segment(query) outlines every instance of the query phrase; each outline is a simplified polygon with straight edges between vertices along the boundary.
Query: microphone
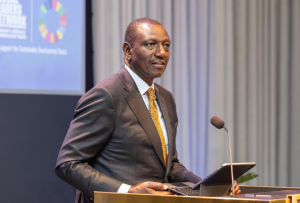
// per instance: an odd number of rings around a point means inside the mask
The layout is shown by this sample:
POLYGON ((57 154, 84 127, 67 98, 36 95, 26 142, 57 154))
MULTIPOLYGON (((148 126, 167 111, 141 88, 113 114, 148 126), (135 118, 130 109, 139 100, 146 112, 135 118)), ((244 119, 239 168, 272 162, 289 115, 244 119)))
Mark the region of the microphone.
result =
POLYGON ((234 180, 233 173, 232 156, 231 149, 230 134, 228 130, 225 126, 225 122, 220 118, 217 116, 213 116, 210 121, 212 125, 219 129, 224 128, 227 132, 228 136, 229 150, 230 157, 231 173, 232 189, 232 197, 235 197, 234 192, 235 192, 234 189, 234 180))
POLYGON ((210 121, 212 125, 219 129, 223 128, 224 125, 225 127, 225 122, 220 118, 217 116, 213 116, 210 121))

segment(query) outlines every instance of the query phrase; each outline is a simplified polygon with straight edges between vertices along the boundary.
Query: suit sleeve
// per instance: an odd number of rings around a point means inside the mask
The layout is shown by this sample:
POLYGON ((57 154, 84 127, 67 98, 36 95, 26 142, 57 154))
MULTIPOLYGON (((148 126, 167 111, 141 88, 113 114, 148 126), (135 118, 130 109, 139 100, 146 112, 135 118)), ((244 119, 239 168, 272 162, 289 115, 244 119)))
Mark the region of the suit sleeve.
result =
MULTIPOLYGON (((185 166, 179 162, 178 157, 176 146, 176 140, 174 143, 175 147, 174 145, 175 152, 172 158, 172 163, 170 171, 168 175, 168 181, 171 182, 189 182, 196 183, 202 180, 202 179, 193 173, 191 171, 187 170, 185 166)), ((178 119, 176 109, 176 105, 173 96, 171 95, 173 105, 174 119, 172 123, 173 126, 174 124, 174 130, 175 128, 177 133, 178 119)))
POLYGON ((114 102, 110 93, 104 88, 94 88, 84 95, 79 101, 74 114, 72 121, 62 146, 60 150, 55 171, 58 176, 65 181, 84 193, 89 197, 94 197, 94 191, 98 191, 117 192, 122 183, 105 175, 95 169, 90 165, 93 161, 105 147, 111 136, 115 126, 115 117, 114 102))

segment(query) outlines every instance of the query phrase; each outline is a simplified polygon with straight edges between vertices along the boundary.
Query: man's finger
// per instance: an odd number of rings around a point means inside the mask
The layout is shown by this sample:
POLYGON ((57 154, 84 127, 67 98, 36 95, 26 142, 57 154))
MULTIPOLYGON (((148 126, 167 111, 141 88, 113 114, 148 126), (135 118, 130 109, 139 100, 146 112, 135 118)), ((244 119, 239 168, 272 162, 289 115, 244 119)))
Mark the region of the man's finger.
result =
MULTIPOLYGON (((235 195, 237 195, 241 194, 241 190, 239 189, 237 190, 235 190, 235 195)), ((232 195, 232 193, 231 191, 229 195, 232 195)))
POLYGON ((235 194, 238 194, 236 195, 241 194, 240 186, 236 183, 236 180, 235 183, 235 192, 236 190, 235 194))
MULTIPOLYGON (((241 193, 240 187, 236 182, 235 180, 234 187, 235 195, 237 195, 241 194, 241 193)), ((231 191, 229 195, 232 195, 232 185, 230 191, 231 191)))
POLYGON ((151 189, 164 191, 168 189, 168 188, 167 186, 162 184, 163 183, 153 182, 145 182, 145 186, 148 188, 152 188, 151 189))
POLYGON ((235 195, 237 195, 241 194, 241 190, 237 190, 237 192, 235 192, 235 195))

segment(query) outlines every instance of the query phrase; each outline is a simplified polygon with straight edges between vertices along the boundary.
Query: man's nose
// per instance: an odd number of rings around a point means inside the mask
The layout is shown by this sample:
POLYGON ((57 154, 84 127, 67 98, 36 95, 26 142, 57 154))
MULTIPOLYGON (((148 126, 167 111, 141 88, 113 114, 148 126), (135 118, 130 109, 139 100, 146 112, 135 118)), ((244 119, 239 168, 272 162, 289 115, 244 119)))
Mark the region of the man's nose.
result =
POLYGON ((164 49, 163 44, 157 44, 155 52, 155 57, 160 58, 164 58, 166 54, 166 50, 164 49))

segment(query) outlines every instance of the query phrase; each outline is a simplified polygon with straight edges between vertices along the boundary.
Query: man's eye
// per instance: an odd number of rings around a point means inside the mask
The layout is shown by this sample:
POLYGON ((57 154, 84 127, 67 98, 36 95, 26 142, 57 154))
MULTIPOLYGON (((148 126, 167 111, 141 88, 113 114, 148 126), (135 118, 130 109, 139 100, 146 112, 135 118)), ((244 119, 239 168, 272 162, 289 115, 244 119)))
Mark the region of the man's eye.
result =
POLYGON ((165 44, 163 45, 165 50, 168 51, 170 48, 170 44, 165 44))
POLYGON ((150 47, 154 46, 156 44, 154 43, 148 43, 147 46, 150 47))

